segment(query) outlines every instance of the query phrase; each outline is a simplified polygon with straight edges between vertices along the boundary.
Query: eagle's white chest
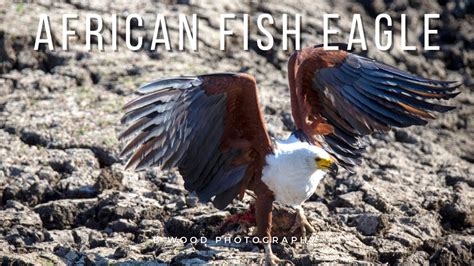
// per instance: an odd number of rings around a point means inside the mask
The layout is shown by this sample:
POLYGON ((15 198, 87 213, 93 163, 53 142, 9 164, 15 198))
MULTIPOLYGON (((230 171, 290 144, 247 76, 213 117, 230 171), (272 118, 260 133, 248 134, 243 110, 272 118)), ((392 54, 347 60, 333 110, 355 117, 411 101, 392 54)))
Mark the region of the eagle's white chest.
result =
POLYGON ((316 168, 315 159, 314 154, 318 152, 322 149, 300 141, 291 136, 287 141, 281 142, 277 142, 277 147, 274 154, 268 155, 266 158, 267 165, 263 168, 262 180, 273 192, 275 196, 275 200, 287 205, 295 207, 300 205, 310 197, 315 191, 321 179, 325 176, 326 172, 316 168))

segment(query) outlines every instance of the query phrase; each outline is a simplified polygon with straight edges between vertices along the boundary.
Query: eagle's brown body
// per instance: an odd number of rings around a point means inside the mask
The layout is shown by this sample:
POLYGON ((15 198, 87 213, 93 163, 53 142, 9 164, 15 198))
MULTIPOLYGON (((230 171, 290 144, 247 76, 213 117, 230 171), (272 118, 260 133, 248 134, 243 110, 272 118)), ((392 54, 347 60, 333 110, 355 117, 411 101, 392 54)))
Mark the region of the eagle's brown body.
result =
MULTIPOLYGON (((202 201, 212 200, 216 207, 224 208, 238 195, 243 196, 246 190, 254 190, 256 197, 255 208, 258 233, 260 237, 271 237, 272 209, 274 194, 261 179, 267 156, 273 153, 272 142, 267 132, 258 101, 256 81, 251 75, 240 73, 223 73, 161 80, 147 84, 138 90, 144 95, 125 105, 126 114, 122 121, 134 123, 119 136, 123 138, 134 137, 123 150, 122 155, 132 154, 126 166, 141 169, 155 165, 164 168, 177 167, 183 177, 186 189, 196 192, 202 201)), ((381 63, 343 51, 326 51, 319 47, 302 49, 290 57, 288 65, 288 76, 291 99, 292 115, 302 141, 321 147, 337 160, 340 165, 348 169, 358 164, 364 147, 361 139, 376 131, 386 131, 393 127, 401 127, 426 124, 426 119, 435 118, 431 113, 449 111, 451 107, 431 103, 426 99, 447 99, 455 96, 454 91, 460 83, 436 81, 420 78, 381 63)))

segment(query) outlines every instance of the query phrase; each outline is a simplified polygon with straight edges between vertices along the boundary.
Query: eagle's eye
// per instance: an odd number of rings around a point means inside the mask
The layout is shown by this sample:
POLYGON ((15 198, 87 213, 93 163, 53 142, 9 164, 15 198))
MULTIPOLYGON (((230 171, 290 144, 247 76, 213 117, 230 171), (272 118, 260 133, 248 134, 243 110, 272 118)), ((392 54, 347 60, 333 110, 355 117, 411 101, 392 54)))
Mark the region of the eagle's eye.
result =
POLYGON ((323 159, 318 157, 316 158, 315 159, 316 162, 321 162, 322 160, 323 159))

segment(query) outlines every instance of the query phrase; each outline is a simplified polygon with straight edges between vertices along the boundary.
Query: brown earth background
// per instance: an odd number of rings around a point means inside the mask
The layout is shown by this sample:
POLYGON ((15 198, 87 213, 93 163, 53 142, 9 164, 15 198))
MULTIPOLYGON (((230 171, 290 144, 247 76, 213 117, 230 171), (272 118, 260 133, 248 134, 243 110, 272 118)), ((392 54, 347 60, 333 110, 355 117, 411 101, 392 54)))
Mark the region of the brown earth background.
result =
POLYGON ((331 41, 346 42, 353 13, 362 13, 369 50, 362 54, 422 76, 442 80, 462 80, 464 84, 458 97, 449 101, 458 108, 423 127, 392 130, 389 134, 372 136, 363 164, 352 175, 343 171, 336 177, 327 177, 311 200, 304 204, 305 212, 317 230, 309 244, 274 244, 276 254, 297 264, 309 264, 325 262, 352 263, 434 263, 473 264, 474 187, 474 30, 474 5, 472 1, 421 0, 297 1, 72 1, 36 1, 32 3, 0 2, 0 264, 103 264, 142 261, 172 263, 259 263, 264 255, 254 244, 223 244, 210 241, 204 244, 168 243, 166 237, 205 236, 211 240, 217 236, 243 236, 252 233, 252 228, 245 230, 236 226, 221 227, 227 216, 248 210, 251 197, 246 197, 223 211, 198 202, 194 196, 184 190, 181 178, 175 172, 160 172, 156 168, 140 174, 122 170, 124 161, 117 156, 121 146, 116 137, 123 127, 119 122, 122 104, 134 97, 134 90, 145 82, 162 77, 227 71, 251 73, 257 79, 261 104, 271 137, 286 138, 293 128, 286 77, 286 63, 289 53, 281 50, 281 13, 302 14, 302 47, 322 43, 323 13, 338 13, 342 18, 331 25, 343 33, 331 41), (131 13, 139 14, 145 18, 145 28, 134 27, 133 36, 145 36, 145 47, 149 47, 157 12, 166 15, 174 52, 142 50, 134 53, 125 47, 125 17, 131 13), (397 45, 387 53, 376 50, 373 39, 375 15, 386 12, 393 17, 394 43, 399 45, 400 13, 406 13, 408 20, 408 40, 420 48, 415 52, 402 52, 397 45), (86 13, 99 13, 105 20, 105 44, 110 43, 110 21, 112 12, 119 15, 119 52, 89 52, 84 47, 86 13), (228 40, 226 52, 218 50, 220 13, 250 13, 251 20, 249 52, 241 49, 241 19, 228 24, 237 34, 228 40), (177 52, 177 13, 199 14, 199 52, 177 52), (261 13, 271 13, 277 22, 271 28, 276 44, 273 50, 264 53, 256 48, 256 16, 261 13), (39 13, 49 14, 56 51, 51 52, 44 48, 33 51, 39 13), (441 51, 421 51, 424 13, 439 13, 442 17, 432 25, 440 31, 432 42, 441 46, 441 51), (70 23, 79 36, 71 39, 69 51, 61 51, 61 14, 79 14, 79 19, 70 23))

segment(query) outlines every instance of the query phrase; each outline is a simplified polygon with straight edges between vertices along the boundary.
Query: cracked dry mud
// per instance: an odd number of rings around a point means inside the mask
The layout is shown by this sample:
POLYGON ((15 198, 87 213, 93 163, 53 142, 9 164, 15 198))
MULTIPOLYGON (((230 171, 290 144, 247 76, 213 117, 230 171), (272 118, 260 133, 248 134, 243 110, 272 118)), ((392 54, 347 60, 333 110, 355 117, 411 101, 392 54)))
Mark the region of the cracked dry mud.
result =
MULTIPOLYGON (((309 244, 278 244, 273 247, 279 257, 300 264, 328 262, 349 263, 447 263, 473 265, 474 143, 474 64, 473 5, 468 1, 318 1, 206 2, 195 2, 172 5, 150 1, 99 1, 85 5, 83 0, 52 4, 48 1, 38 1, 34 4, 0 3, 0 263, 41 264, 107 263, 142 261, 173 263, 258 263, 264 256, 257 246, 250 244, 226 244, 210 242, 196 245, 168 242, 166 237, 197 236, 242 236, 253 231, 239 232, 235 225, 221 226, 228 215, 245 212, 251 202, 250 196, 222 211, 199 202, 183 188, 182 180, 173 172, 161 172, 156 169, 141 173, 125 171, 118 153, 121 146, 116 137, 120 129, 121 105, 134 97, 133 92, 142 83, 161 77, 222 71, 246 71, 256 77, 262 106, 270 135, 285 138, 292 130, 286 75, 286 53, 278 46, 266 53, 256 49, 256 29, 251 27, 250 51, 242 51, 239 34, 229 39, 227 52, 218 51, 219 33, 218 17, 220 13, 272 13, 277 25, 272 28, 277 44, 281 43, 281 12, 303 15, 302 46, 310 46, 322 42, 322 13, 339 13, 342 18, 333 25, 344 33, 333 41, 344 41, 348 34, 352 12, 363 14, 369 48, 366 55, 426 77, 447 80, 462 80, 464 84, 458 97, 449 102, 458 108, 423 127, 411 127, 372 137, 362 165, 351 175, 343 171, 336 177, 327 177, 311 200, 304 204, 306 214, 317 231, 309 244), (109 22, 111 13, 117 13, 123 26, 125 14, 138 13, 151 22, 157 12, 167 14, 172 40, 177 40, 177 13, 198 13, 200 18, 199 52, 129 51, 121 39, 118 52, 89 52, 84 49, 85 13, 99 13, 109 22), (408 40, 418 40, 422 33, 422 14, 441 13, 441 19, 434 24, 440 31, 435 41, 442 46, 439 52, 402 52, 396 47, 386 53, 373 48, 373 16, 386 11, 395 19, 395 31, 400 30, 400 12, 410 19, 408 40), (32 50, 40 12, 50 14, 56 52, 32 50), (80 38, 71 38, 69 51, 60 51, 62 13, 76 13, 81 19, 70 22, 80 38)), ((145 22, 145 29, 134 29, 135 36, 151 36, 154 24, 145 22)), ((105 43, 110 42, 110 32, 105 29, 105 43)))

